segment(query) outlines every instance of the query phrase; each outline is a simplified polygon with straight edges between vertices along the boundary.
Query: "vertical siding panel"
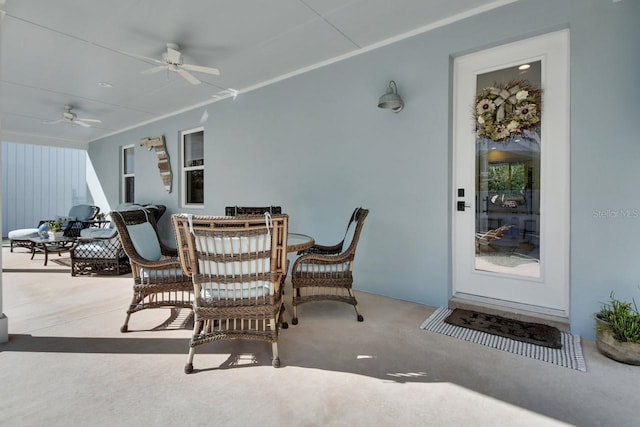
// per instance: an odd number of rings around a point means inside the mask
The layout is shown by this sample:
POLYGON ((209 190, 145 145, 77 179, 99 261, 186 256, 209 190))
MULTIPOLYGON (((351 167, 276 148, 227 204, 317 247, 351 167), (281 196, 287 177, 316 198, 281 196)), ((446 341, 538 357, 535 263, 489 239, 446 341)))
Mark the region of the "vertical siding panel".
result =
POLYGON ((20 228, 34 228, 41 219, 52 219, 59 215, 66 215, 72 206, 78 204, 93 204, 86 182, 86 153, 82 150, 2 142, 3 212, 2 224, 4 237, 9 231, 20 228))
MULTIPOLYGON (((13 144, 8 147, 8 156, 2 161, 6 161, 7 179, 4 183, 5 189, 8 183, 12 191, 8 194, 6 207, 9 207, 11 216, 4 214, 9 218, 16 218, 17 202, 16 197, 17 191, 15 183, 16 175, 16 167, 17 147, 13 144)), ((5 229, 3 231, 7 232, 11 229, 5 229)), ((8 223, 12 223, 11 219, 8 223)))
POLYGON ((34 169, 33 160, 35 148, 34 146, 23 144, 23 161, 24 166, 23 171, 24 171, 23 180, 23 192, 18 196, 22 198, 22 213, 25 217, 29 217, 31 224, 38 224, 33 219, 33 214, 35 206, 34 199, 34 182, 36 182, 34 175, 34 169))
POLYGON ((36 150, 37 147, 33 147, 31 162, 33 169, 33 188, 32 197, 33 209, 30 213, 29 220, 31 224, 37 225, 40 219, 38 213, 43 211, 42 202, 41 191, 43 178, 42 173, 42 155, 41 150, 36 150))

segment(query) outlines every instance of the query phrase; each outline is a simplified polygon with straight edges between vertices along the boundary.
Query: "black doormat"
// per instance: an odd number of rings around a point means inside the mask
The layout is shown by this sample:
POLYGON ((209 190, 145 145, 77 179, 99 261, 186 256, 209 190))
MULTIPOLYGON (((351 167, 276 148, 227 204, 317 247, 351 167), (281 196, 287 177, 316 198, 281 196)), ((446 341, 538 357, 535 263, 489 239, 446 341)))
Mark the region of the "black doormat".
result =
POLYGON ((506 318, 504 317, 460 309, 455 309, 444 321, 450 324, 475 330, 519 341, 556 349, 562 348, 561 337, 560 331, 557 328, 541 324, 525 322, 506 318))

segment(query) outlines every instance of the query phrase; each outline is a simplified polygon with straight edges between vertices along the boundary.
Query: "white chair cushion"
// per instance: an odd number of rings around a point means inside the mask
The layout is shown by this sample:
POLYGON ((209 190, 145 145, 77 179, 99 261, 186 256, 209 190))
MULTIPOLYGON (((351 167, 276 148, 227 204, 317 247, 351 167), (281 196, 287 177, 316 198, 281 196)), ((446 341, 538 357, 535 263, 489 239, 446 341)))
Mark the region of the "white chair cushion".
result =
POLYGON ((38 237, 38 228, 29 228, 27 229, 21 229, 13 230, 8 233, 8 238, 12 240, 27 240, 31 238, 38 237))
POLYGON ((117 257, 120 246, 118 245, 110 245, 110 240, 105 240, 103 241, 96 241, 91 243, 83 244, 82 243, 77 246, 74 251, 74 256, 78 258, 113 258, 117 257))
POLYGON ((108 239, 113 237, 117 234, 117 230, 114 228, 85 228, 80 231, 80 236, 90 238, 103 238, 108 239))
POLYGON ((260 298, 266 295, 269 295, 270 289, 270 282, 257 281, 257 282, 244 283, 236 285, 222 285, 215 283, 209 283, 201 284, 201 298, 206 301, 211 300, 245 299, 250 298, 260 298))
MULTIPOLYGON (((253 237, 232 237, 218 238, 197 236, 195 241, 197 251, 205 253, 224 254, 228 254, 232 253, 236 255, 259 252, 257 251, 262 250, 267 251, 271 249, 271 239, 269 235, 262 235, 253 237)), ((198 260, 200 274, 211 275, 232 275, 247 274, 266 273, 270 272, 270 259, 267 258, 262 260, 225 262, 218 262, 198 260)))
POLYGON ((348 261, 343 263, 335 264, 325 264, 303 263, 299 264, 297 270, 298 272, 311 273, 320 273, 343 272, 349 270, 349 265, 348 261))
POLYGON ((158 278, 162 279, 173 278, 171 277, 180 278, 183 276, 182 268, 178 268, 160 269, 161 270, 153 269, 149 269, 141 268, 140 271, 141 277, 147 279, 151 279, 153 280, 158 278))

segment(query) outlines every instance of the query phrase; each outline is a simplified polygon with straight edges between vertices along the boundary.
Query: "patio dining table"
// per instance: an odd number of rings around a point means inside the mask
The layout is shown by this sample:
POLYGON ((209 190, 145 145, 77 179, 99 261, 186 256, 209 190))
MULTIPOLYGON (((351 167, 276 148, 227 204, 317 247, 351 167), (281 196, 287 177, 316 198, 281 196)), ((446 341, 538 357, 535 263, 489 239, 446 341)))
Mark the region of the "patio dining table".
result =
POLYGON ((316 243, 313 237, 304 234, 292 233, 288 233, 287 244, 287 252, 298 252, 307 249, 311 247, 316 243))

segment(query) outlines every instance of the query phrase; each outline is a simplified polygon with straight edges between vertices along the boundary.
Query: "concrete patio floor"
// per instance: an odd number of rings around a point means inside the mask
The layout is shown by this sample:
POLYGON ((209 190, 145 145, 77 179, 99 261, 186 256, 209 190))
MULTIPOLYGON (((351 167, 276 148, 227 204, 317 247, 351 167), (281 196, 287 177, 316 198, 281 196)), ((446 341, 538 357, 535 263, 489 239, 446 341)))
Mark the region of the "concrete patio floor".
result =
MULTIPOLYGON (((592 340, 583 340, 582 345, 588 371, 584 373, 421 330, 419 326, 436 308, 360 292, 356 293, 365 321, 359 324, 350 305, 326 302, 304 305, 299 308, 300 324, 281 331, 279 346, 282 368, 271 368, 270 345, 258 342, 221 342, 199 347, 194 360, 195 373, 184 375, 183 369, 187 356, 190 330, 179 327, 185 313, 168 327, 161 326, 170 315, 170 310, 150 310, 132 315, 129 334, 119 333, 131 295, 132 277, 70 277, 69 269, 52 262, 44 268, 42 254, 31 260, 28 251, 19 248, 12 254, 3 247, 3 310, 9 319, 9 343, 0 344, 0 426, 138 426, 142 425, 299 426, 640 426, 638 389, 640 368, 616 363, 598 353, 592 340)), ((284 295, 289 305, 291 291, 284 295)))

